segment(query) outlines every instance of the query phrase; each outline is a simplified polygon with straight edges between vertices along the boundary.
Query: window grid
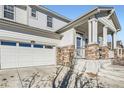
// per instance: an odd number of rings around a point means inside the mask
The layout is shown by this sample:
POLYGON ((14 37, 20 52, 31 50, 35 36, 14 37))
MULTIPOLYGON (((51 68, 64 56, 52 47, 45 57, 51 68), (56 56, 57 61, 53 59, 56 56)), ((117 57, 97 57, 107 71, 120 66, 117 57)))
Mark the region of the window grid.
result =
POLYGON ((32 17, 36 17, 36 10, 32 8, 31 11, 31 15, 32 17))
POLYGON ((14 17, 14 6, 10 5, 4 5, 4 16, 5 18, 12 19, 13 21, 14 17))

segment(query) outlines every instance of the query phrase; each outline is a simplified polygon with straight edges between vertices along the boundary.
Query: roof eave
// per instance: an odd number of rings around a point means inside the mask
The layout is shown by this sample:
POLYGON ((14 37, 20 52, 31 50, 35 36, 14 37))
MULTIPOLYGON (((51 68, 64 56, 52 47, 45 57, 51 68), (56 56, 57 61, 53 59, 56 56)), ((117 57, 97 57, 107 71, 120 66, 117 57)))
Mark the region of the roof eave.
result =
MULTIPOLYGON (((111 10, 115 8, 112 7, 96 7, 96 8, 85 14, 73 21, 69 23, 65 26, 56 31, 56 33, 61 33, 67 28, 73 24, 75 22, 81 19, 82 19, 87 16, 87 18, 92 15, 102 11, 111 10)), ((115 19, 117 23, 118 27, 117 31, 120 31, 121 29, 121 27, 118 19, 116 15, 116 13, 114 13, 115 19)))
POLYGON ((121 29, 121 26, 116 14, 116 12, 114 12, 114 18, 118 27, 117 30, 118 31, 122 30, 121 29))
MULTIPOLYGON (((18 23, 17 22, 12 22, 13 21, 5 20, 5 19, 0 19, 0 24, 8 25, 8 26, 18 27, 22 29, 27 29, 33 32, 33 33, 36 33, 38 36, 43 36, 43 37, 51 38, 51 39, 57 39, 60 40, 62 36, 62 35, 49 31, 48 30, 40 29, 35 27, 32 27, 24 24, 18 23), (48 37, 47 35, 49 35, 48 37), (44 35, 44 36, 43 35, 44 35)), ((20 33, 22 33, 21 31, 20 33)), ((34 34, 35 35, 35 34, 34 34)))
POLYGON ((57 13, 57 12, 51 10, 43 6, 37 5, 29 5, 43 11, 45 11, 50 14, 68 23, 68 22, 72 21, 72 20, 62 15, 57 13))
POLYGON ((74 21, 72 21, 69 23, 67 25, 57 30, 56 33, 62 33, 64 30, 77 21, 80 20, 84 18, 84 19, 90 17, 91 15, 101 11, 98 10, 98 7, 95 8, 95 9, 92 10, 83 15, 82 15, 74 20, 74 21), (84 17, 86 17, 84 18, 84 17))

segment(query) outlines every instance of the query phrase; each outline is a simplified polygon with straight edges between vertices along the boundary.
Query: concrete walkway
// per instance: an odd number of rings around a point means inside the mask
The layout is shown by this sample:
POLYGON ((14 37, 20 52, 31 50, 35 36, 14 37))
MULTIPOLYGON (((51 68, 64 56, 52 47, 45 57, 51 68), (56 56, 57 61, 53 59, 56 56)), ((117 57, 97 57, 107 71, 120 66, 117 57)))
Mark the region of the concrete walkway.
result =
POLYGON ((55 74, 57 68, 55 67, 57 66, 38 66, 40 67, 36 67, 20 68, 10 69, 0 70, 0 87, 3 88, 23 88, 38 87, 50 87, 52 86, 51 81, 53 78, 55 74))
POLYGON ((104 67, 101 69, 100 70, 99 74, 100 78, 99 76, 100 80, 101 80, 109 84, 111 88, 112 87, 119 88, 124 88, 124 66, 114 65, 110 65, 106 67, 104 67))

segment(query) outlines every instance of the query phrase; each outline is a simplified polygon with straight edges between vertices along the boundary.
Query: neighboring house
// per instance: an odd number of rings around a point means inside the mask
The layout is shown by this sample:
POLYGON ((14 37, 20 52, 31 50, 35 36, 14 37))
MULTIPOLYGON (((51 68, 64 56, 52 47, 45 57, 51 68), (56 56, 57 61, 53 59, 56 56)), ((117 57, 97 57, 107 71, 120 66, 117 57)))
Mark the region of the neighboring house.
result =
MULTIPOLYGON (((121 58, 122 59, 124 52, 123 53, 124 48, 123 44, 121 40, 117 41, 117 47, 115 51, 115 55, 117 55, 114 57, 121 58)), ((108 46, 110 50, 112 47, 112 43, 110 42, 108 42, 108 46)))
POLYGON ((91 60, 95 60, 100 58, 105 59, 109 59, 109 49, 107 43, 107 35, 111 34, 112 36, 112 49, 116 49, 116 36, 117 32, 121 30, 121 28, 118 19, 114 10, 114 8, 110 7, 98 7, 89 12, 85 14, 73 21, 59 14, 41 6, 29 5, 30 6, 22 5, 14 5, 16 6, 8 5, 3 5, 5 6, 0 6, 0 63, 0 67, 1 69, 5 68, 24 67, 29 66, 50 65, 63 64, 69 63, 72 61, 73 57, 79 57, 91 60), (103 39, 100 42, 99 37, 103 39))
POLYGON ((117 57, 122 58, 124 53, 123 52, 124 47, 122 41, 120 40, 121 41, 117 41, 117 57))

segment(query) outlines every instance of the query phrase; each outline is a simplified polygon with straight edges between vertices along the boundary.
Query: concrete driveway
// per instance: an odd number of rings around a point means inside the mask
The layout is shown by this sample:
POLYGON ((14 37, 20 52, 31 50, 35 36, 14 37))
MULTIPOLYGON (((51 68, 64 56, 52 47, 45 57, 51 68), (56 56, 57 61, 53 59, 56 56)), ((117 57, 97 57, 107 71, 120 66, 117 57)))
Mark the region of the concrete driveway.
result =
POLYGON ((36 88, 45 87, 52 87, 52 81, 55 75, 57 67, 55 66, 37 66, 39 67, 34 67, 20 68, 10 69, 0 70, 0 87, 3 88, 23 88, 38 87, 36 88))

